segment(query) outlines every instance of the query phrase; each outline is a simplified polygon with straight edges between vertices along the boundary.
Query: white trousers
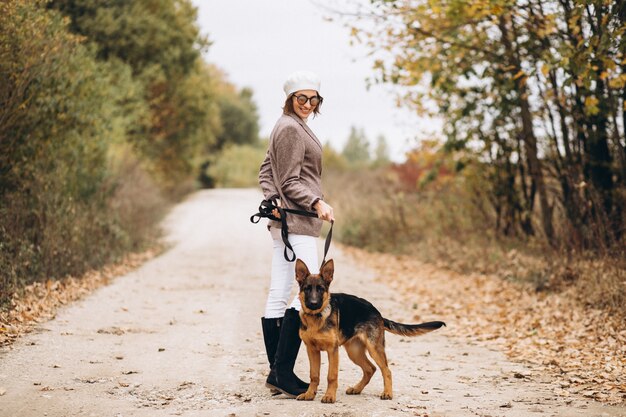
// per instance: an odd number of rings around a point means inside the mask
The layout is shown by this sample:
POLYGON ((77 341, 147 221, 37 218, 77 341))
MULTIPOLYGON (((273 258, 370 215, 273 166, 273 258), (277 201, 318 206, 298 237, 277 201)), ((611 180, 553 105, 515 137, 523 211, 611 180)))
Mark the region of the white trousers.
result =
MULTIPOLYGON (((295 278, 295 262, 288 262, 284 257, 284 252, 285 246, 280 236, 280 229, 271 228, 273 243, 273 253, 271 269, 271 281, 264 316, 266 319, 283 317, 289 301, 293 297, 292 293, 294 288, 298 288, 295 278)), ((294 234, 289 234, 288 239, 294 250, 296 257, 304 261, 311 273, 319 273, 317 246, 317 239, 311 236, 294 234)), ((300 311, 300 302, 296 291, 295 296, 292 301, 290 307, 300 311)))

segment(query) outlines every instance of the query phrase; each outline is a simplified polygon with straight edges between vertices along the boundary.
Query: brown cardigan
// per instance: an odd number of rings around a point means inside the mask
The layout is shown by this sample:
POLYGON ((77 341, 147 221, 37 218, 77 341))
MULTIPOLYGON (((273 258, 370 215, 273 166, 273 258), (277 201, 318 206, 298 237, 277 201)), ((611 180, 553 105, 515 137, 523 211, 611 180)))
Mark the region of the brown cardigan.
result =
MULTIPOLYGON (((322 146, 320 142, 304 121, 294 114, 284 114, 277 122, 270 136, 269 146, 265 159, 260 167, 259 180, 265 199, 280 197, 282 207, 310 211, 314 211, 313 204, 323 197, 321 186, 322 162, 322 146)), ((319 237, 322 225, 322 219, 301 216, 290 214, 286 217, 290 233, 319 237)), ((269 220, 269 227, 281 228, 280 222, 269 220)))

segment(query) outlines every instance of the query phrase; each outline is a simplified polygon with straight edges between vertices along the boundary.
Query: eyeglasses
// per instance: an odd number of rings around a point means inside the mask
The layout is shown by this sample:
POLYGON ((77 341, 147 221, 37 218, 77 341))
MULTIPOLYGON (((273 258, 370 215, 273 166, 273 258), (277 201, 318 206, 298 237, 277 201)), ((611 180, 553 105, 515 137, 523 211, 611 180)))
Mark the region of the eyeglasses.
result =
POLYGON ((310 102, 310 105, 314 107, 321 103, 324 99, 320 96, 316 96, 308 97, 305 95, 296 95, 292 96, 295 97, 299 105, 304 105, 308 102, 310 102))

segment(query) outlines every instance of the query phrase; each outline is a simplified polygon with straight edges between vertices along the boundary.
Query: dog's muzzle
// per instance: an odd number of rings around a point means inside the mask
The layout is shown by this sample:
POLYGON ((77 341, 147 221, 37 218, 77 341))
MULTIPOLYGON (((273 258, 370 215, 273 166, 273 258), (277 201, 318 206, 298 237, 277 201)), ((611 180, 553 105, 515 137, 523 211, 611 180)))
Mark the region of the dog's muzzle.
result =
POLYGON ((306 301, 305 304, 308 310, 318 310, 322 307, 323 303, 322 301, 316 302, 318 301, 312 301, 314 302, 308 301, 306 301))

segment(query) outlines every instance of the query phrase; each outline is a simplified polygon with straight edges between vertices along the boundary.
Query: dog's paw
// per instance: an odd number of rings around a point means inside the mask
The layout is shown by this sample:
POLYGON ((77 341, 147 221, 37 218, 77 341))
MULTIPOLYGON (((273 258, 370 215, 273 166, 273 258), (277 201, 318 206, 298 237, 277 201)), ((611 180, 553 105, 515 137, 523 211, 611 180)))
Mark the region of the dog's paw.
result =
POLYGON ((335 403, 336 399, 336 396, 334 395, 329 394, 325 394, 321 401, 323 403, 335 403))
POLYGON ((315 397, 315 393, 310 394, 308 391, 306 392, 301 394, 296 397, 297 400, 300 401, 310 401, 314 399, 315 397))
POLYGON ((380 397, 382 401, 383 400, 391 400, 393 396, 392 397, 392 393, 383 392, 380 397))
POLYGON ((353 387, 349 387, 346 391, 346 394, 349 395, 358 395, 362 392, 353 387))

